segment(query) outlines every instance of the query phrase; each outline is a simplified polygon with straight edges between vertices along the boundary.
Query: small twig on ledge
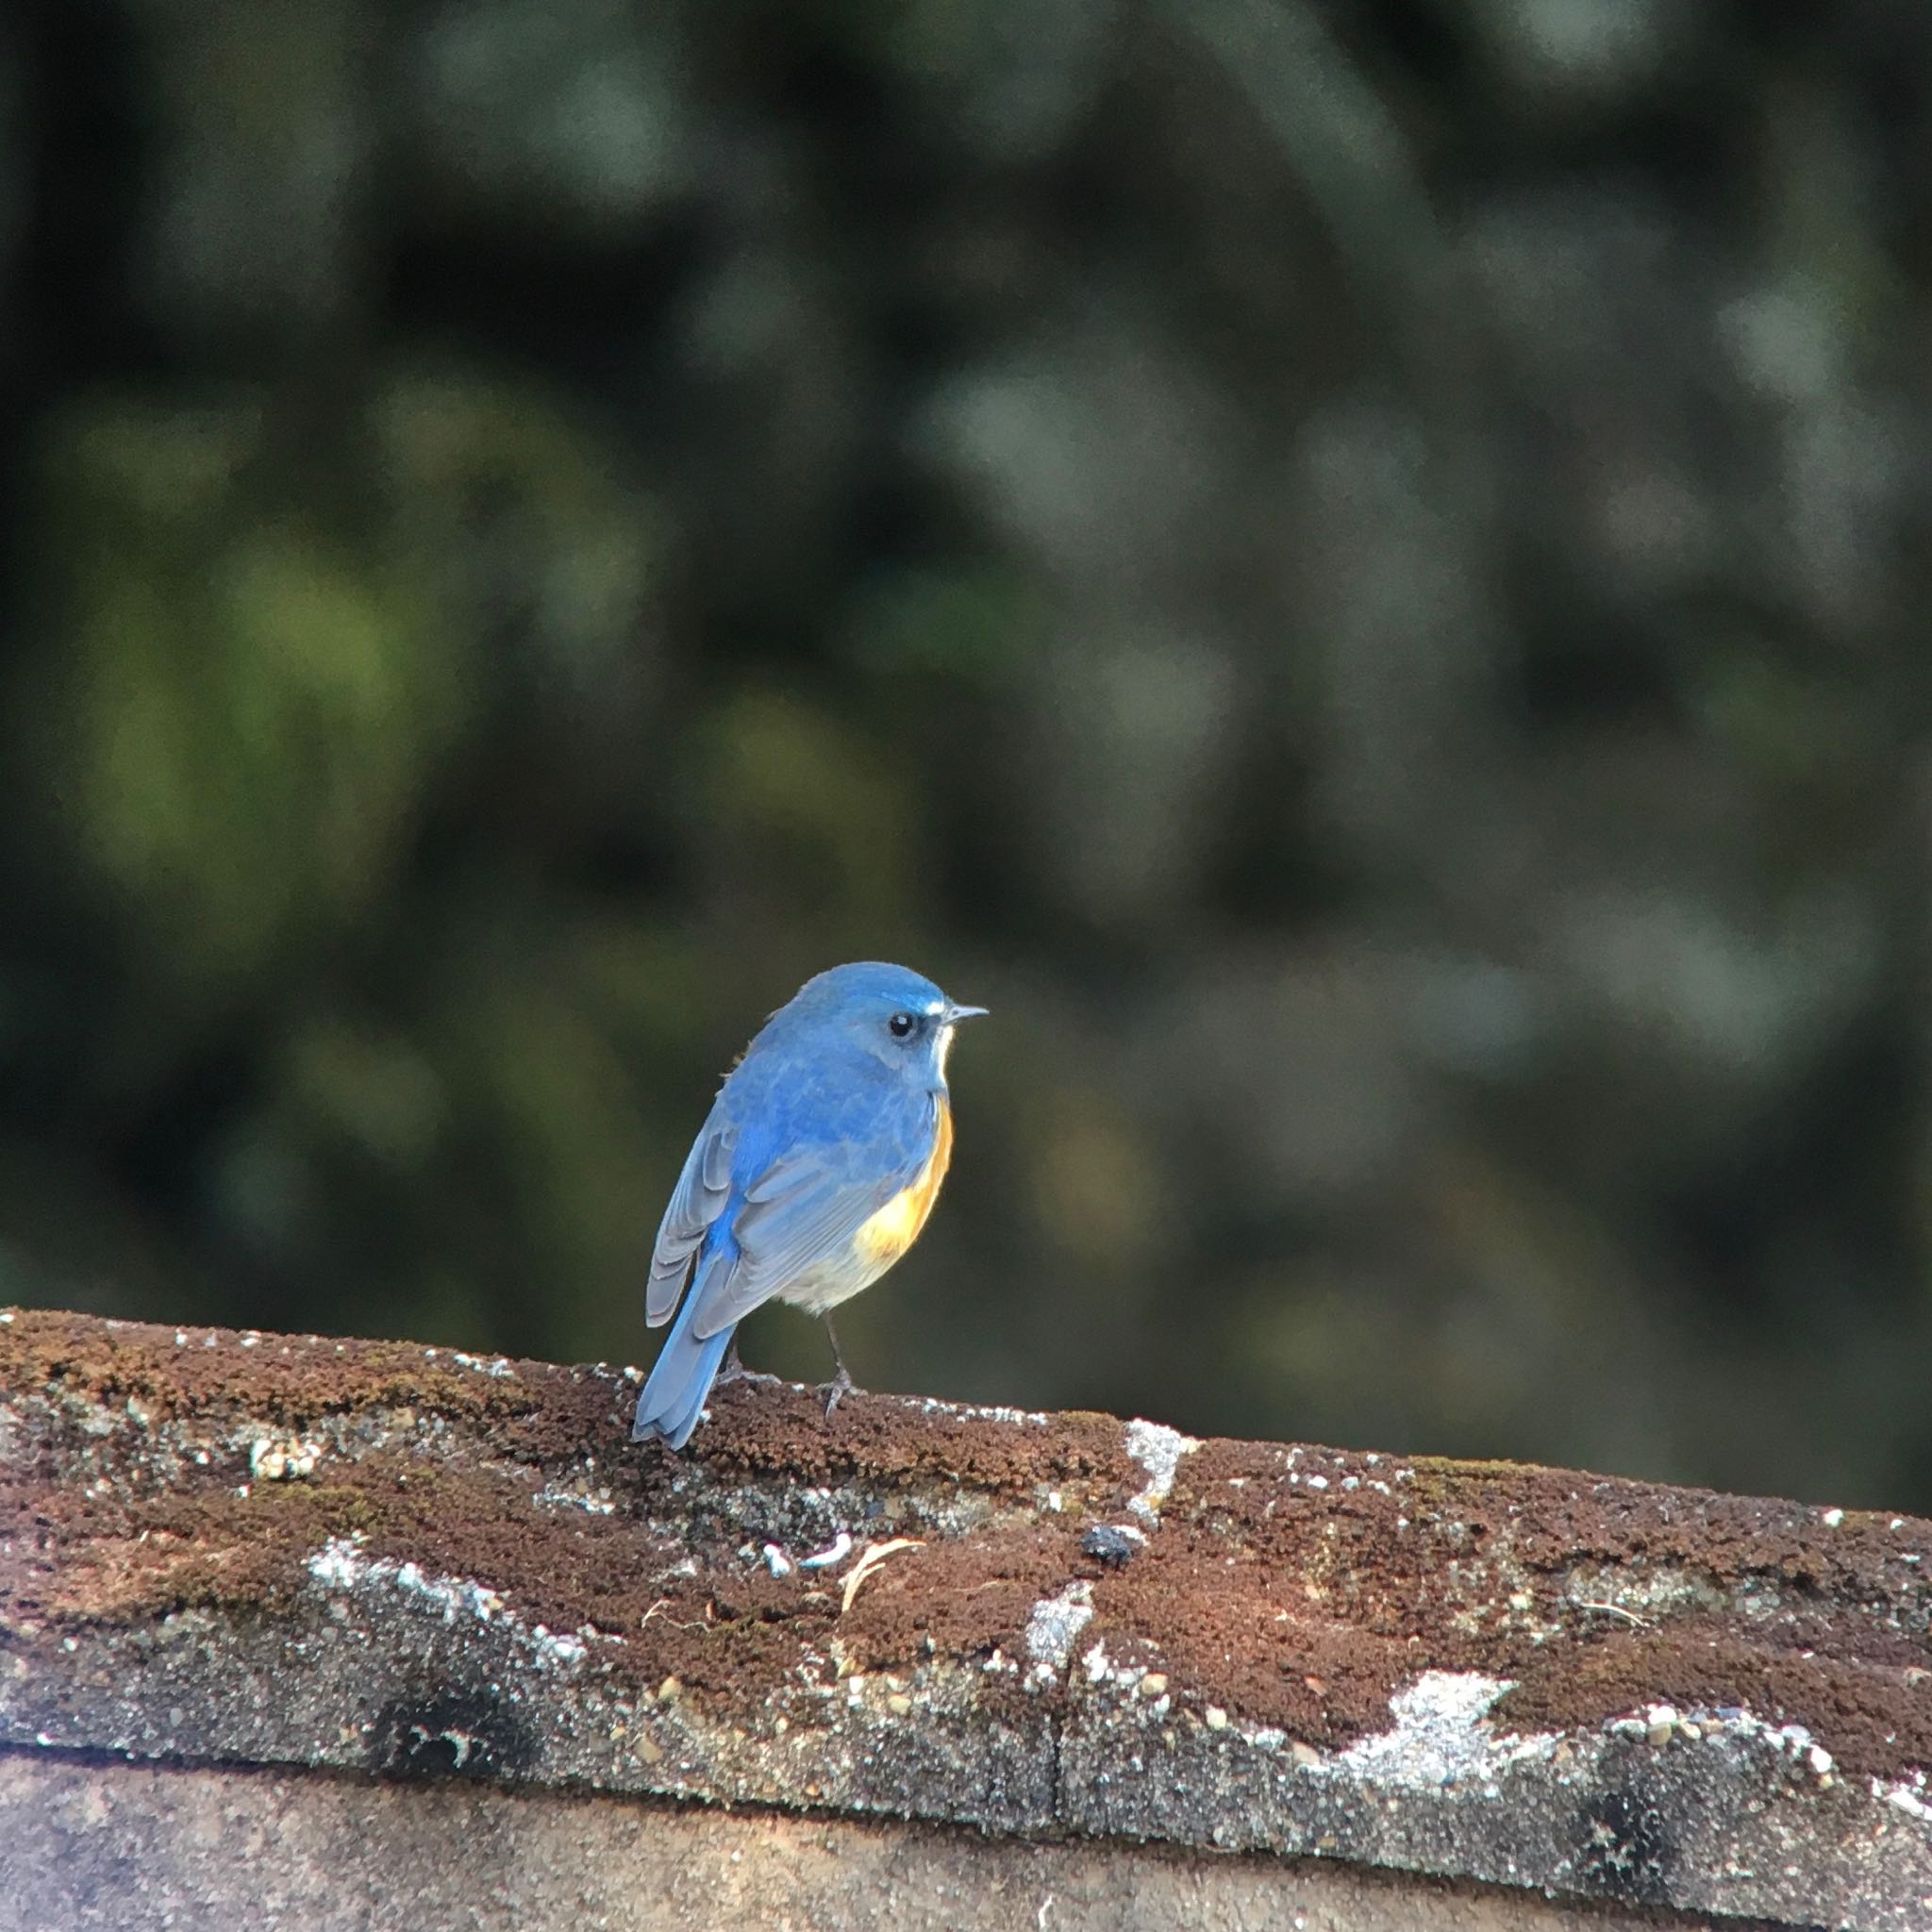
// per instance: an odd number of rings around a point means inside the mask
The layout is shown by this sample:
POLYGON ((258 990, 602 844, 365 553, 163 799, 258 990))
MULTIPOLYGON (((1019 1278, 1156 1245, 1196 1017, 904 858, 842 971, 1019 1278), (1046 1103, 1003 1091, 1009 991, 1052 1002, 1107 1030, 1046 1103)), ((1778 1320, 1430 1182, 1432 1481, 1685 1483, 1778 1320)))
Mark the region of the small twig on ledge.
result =
POLYGON ((1580 1601, 1576 1607, 1580 1609, 1619 1618, 1635 1627, 1647 1628, 1651 1625, 1648 1620, 1617 1605, 1607 1602, 1580 1601))

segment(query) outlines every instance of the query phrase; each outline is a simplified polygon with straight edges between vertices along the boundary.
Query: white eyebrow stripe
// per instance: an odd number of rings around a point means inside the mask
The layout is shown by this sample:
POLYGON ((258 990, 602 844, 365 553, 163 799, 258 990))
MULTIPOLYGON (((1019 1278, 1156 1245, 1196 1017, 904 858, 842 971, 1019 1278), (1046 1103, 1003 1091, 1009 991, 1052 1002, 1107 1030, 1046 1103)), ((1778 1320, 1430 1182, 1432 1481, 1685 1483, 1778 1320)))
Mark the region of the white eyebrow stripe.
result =
POLYGON ((929 1017, 935 1017, 941 1014, 944 1009, 944 1002, 940 999, 927 1004, 924 1009, 924 1013, 929 1017))

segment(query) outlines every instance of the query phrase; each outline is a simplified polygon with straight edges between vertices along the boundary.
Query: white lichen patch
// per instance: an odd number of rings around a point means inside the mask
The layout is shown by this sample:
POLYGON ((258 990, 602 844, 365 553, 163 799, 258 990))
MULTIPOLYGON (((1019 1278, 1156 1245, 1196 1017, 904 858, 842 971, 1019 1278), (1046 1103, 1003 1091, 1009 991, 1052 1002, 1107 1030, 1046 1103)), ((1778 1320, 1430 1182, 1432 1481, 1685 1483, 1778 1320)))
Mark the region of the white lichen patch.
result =
POLYGON ((1428 1671, 1391 1698, 1392 1729, 1360 1740, 1341 1754, 1322 1757, 1307 1768, 1405 1790, 1428 1791, 1455 1783, 1491 1780, 1520 1761, 1551 1757, 1560 1740, 1553 1734, 1517 1735, 1498 1732, 1488 1721, 1488 1712, 1512 1683, 1478 1673, 1428 1671))
POLYGON ((459 1351, 452 1351, 449 1358, 459 1366, 496 1379, 514 1379, 514 1373, 507 1357, 500 1357, 487 1360, 459 1351))
POLYGON ((1093 1615, 1091 1584, 1083 1579, 1070 1584, 1055 1597, 1035 1603, 1024 1633, 1028 1655, 1037 1670, 1042 1667, 1054 1674, 1067 1669, 1078 1638, 1093 1615))
POLYGON ((991 1422, 1008 1425, 1045 1426, 1053 1420, 1046 1412, 1027 1411, 1008 1407, 957 1404, 931 1397, 920 1398, 917 1406, 922 1413, 991 1422))
POLYGON ((616 1506, 608 1486, 600 1486, 593 1491, 577 1488, 566 1488, 553 1482, 535 1493, 533 1501, 545 1506, 577 1508, 592 1515, 608 1516, 615 1512, 616 1506))
POLYGON ((1147 1472, 1148 1480, 1144 1488, 1129 1501, 1128 1507, 1144 1521, 1158 1523, 1160 1507, 1171 1491, 1181 1457, 1201 1447, 1201 1442, 1169 1426, 1136 1419, 1126 1425, 1126 1447, 1129 1455, 1147 1472))
POLYGON ((496 1592, 475 1581, 425 1573, 415 1562, 369 1557, 353 1540, 336 1538, 308 1560, 308 1573, 327 1588, 353 1591, 370 1586, 391 1589, 441 1610, 446 1624, 467 1616, 486 1624, 504 1611, 504 1599, 496 1592))
POLYGON ((1909 1778, 1888 1784, 1877 1778, 1871 1779, 1871 1788, 1874 1795, 1891 1807, 1922 1822, 1932 1823, 1932 1802, 1928 1802, 1926 1774, 1922 1771, 1913 1773, 1909 1778))
POLYGON ((572 1668, 582 1661, 588 1651, 583 1634, 553 1633, 544 1625, 526 1626, 508 1609, 501 1594, 475 1580, 427 1573, 413 1561, 369 1557, 353 1539, 335 1538, 307 1560, 308 1573, 325 1589, 358 1595, 380 1593, 399 1595, 416 1607, 440 1613, 444 1624, 453 1625, 465 1621, 503 1626, 527 1650, 543 1660, 572 1668))

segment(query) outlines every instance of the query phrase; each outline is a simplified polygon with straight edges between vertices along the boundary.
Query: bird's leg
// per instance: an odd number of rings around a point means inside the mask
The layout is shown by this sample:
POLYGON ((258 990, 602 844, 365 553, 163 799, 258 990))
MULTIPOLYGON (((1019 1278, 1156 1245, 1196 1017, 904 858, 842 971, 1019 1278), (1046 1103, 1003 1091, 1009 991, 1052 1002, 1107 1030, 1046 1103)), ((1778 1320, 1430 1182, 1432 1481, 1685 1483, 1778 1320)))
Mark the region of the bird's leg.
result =
POLYGON ((852 1379, 843 1361, 828 1313, 823 1317, 835 1363, 835 1374, 831 1381, 820 1387, 825 1397, 824 1413, 827 1421, 845 1395, 864 1393, 852 1379))
POLYGON ((743 1365, 740 1357, 736 1335, 734 1330, 723 1363, 713 1382, 713 1387, 722 1387, 747 1376, 750 1373, 743 1365))

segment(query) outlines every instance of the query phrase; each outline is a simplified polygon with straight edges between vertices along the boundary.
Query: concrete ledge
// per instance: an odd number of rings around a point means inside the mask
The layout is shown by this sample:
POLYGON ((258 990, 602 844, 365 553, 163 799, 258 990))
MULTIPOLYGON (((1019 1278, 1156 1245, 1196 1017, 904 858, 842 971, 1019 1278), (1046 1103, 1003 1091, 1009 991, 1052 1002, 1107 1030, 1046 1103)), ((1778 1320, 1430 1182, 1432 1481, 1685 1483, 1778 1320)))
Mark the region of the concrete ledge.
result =
POLYGON ((0 1809, 9 1899, 34 1902, 22 1925, 122 1932, 245 1925, 572 1928, 822 1932, 1249 1932, 1274 1926, 1306 1932, 1641 1932, 1658 1921, 1620 1909, 1554 1905, 1535 1895, 1369 1872, 1335 1861, 1195 1856, 1153 1846, 999 1840, 942 1827, 532 1793, 454 1780, 414 1785, 236 1770, 175 1769, 0 1752, 0 1809))
MULTIPOLYGON (((402 1883, 428 1833, 495 1786, 588 1833, 701 1832, 696 1815, 565 1800, 590 1790, 814 1813, 814 1824, 765 1822, 773 1844, 883 1817, 974 1827, 1032 1871, 1048 1839, 1070 1872, 1145 1840, 1172 1846, 1190 1885, 1317 1884, 1307 1870, 1201 1855, 1285 1853, 1616 1904, 1622 1924, 1665 1924, 1671 1910, 1872 1928, 1932 1924, 1932 1524, 1516 1468, 1184 1438, 1100 1416, 1023 1416, 868 1396, 824 1423, 808 1392, 757 1378, 730 1388, 685 1457, 625 1442, 626 1372, 479 1360, 408 1345, 165 1329, 19 1310, 0 1316, 0 1737, 19 1748, 0 1786, 10 1810, 92 1778, 110 1810, 140 1769, 63 1757, 82 1752, 189 1766, 279 1766, 310 1804, 389 1819, 402 1883)), ((1405 1924, 1471 1924, 1468 1898, 1387 1875, 1359 1898, 1403 1897, 1405 1924)), ((46 1841, 14 1819, 0 1866, 46 1841)), ((900 1831, 905 1858, 957 1840, 900 1831)), ((171 1807, 198 1800, 175 1772, 171 1807)), ((246 1773, 205 1774, 258 1793, 246 1773)))
POLYGON ((457 1781, 414 1785, 228 1770, 176 1770, 0 1753, 0 1809, 10 1898, 33 1900, 30 1924, 132 1932, 188 1926, 386 1926, 398 1924, 398 1872, 414 1926, 594 1926, 672 1932, 780 1926, 800 1932, 1252 1932, 1258 1926, 1294 1926, 1297 1932, 1404 1932, 1446 1925, 1457 1932, 1639 1932, 1657 1920, 1589 1905, 1557 1906, 1535 1895, 1374 1873, 1324 1858, 1204 1858, 1152 1846, 991 1840, 943 1827, 650 1806, 632 1799, 561 1799, 457 1781))

